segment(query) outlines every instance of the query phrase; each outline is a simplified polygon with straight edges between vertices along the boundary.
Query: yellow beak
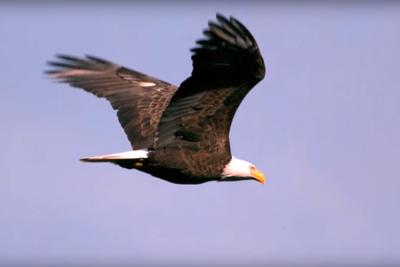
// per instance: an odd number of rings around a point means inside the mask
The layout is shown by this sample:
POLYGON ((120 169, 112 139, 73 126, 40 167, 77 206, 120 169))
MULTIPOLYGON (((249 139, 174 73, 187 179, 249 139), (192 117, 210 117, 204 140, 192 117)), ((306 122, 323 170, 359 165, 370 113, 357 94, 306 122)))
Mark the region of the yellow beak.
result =
POLYGON ((251 171, 251 175, 254 179, 263 184, 267 181, 266 180, 264 175, 260 170, 256 169, 251 171))

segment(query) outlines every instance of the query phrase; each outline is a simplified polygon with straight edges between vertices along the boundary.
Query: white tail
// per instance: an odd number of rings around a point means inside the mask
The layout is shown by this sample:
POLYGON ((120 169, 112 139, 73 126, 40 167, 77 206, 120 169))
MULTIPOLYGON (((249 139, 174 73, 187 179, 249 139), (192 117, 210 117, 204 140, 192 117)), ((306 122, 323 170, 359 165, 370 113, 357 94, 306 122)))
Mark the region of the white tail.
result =
POLYGON ((147 150, 134 150, 132 151, 124 152, 112 154, 103 155, 90 157, 82 158, 81 161, 88 162, 106 162, 122 160, 131 159, 140 159, 147 158, 148 152, 147 150))

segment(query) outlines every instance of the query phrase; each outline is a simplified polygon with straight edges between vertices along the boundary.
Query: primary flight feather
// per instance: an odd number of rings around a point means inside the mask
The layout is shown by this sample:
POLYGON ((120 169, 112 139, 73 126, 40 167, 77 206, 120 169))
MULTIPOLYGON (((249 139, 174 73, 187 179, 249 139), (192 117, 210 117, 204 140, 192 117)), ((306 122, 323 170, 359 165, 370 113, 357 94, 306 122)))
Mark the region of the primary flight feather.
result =
POLYGON ((182 184, 197 184, 209 181, 235 181, 252 179, 264 183, 266 178, 252 163, 232 157, 230 149, 229 133, 233 117, 244 96, 265 76, 265 66, 255 39, 245 26, 233 17, 227 18, 217 13, 216 22, 209 22, 208 27, 204 32, 204 39, 197 40, 197 47, 192 49, 193 72, 179 87, 144 74, 96 57, 79 58, 65 55, 58 55, 56 60, 48 62, 53 68, 46 72, 54 79, 82 89, 97 96, 106 98, 117 112, 118 118, 134 150, 126 152, 85 158, 81 161, 92 162, 110 162, 129 169, 136 169, 170 182, 182 184))

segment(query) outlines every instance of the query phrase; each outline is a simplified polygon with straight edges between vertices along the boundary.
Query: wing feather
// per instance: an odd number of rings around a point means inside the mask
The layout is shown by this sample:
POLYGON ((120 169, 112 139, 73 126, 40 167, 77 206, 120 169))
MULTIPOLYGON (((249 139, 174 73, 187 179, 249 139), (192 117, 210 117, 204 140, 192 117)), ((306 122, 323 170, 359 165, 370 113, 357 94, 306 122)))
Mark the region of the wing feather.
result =
POLYGON ((49 76, 58 81, 67 83, 74 87, 81 88, 99 97, 106 98, 117 112, 118 119, 126 134, 132 146, 136 149, 148 148, 154 142, 155 132, 161 116, 163 112, 177 88, 173 85, 141 73, 93 56, 86 56, 86 58, 79 58, 66 55, 58 55, 55 60, 47 63, 54 68, 46 72, 49 76))
POLYGON ((209 22, 208 27, 203 33, 206 38, 196 41, 197 45, 192 51, 193 70, 191 76, 182 83, 163 114, 158 127, 156 136, 155 151, 159 153, 153 156, 162 162, 163 158, 168 158, 168 165, 173 168, 186 170, 187 174, 194 176, 199 175, 218 176, 222 171, 222 167, 231 159, 229 139, 229 132, 232 120, 237 109, 243 99, 253 86, 263 79, 265 74, 265 66, 254 37, 240 22, 231 17, 229 19, 217 13, 217 22, 209 22), (177 156, 173 158, 167 157, 168 151, 176 151, 177 156))

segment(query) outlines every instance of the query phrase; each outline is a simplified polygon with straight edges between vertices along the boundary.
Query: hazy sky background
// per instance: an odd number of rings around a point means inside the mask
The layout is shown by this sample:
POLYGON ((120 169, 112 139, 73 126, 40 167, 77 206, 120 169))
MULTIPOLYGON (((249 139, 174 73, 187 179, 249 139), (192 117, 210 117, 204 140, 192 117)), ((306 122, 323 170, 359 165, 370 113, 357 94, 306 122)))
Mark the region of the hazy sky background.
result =
POLYGON ((285 2, 215 3, 205 1, 201 4, 168 3, 102 4, 98 3, 59 5, 41 3, 26 5, 0 4, 0 170, 0 263, 115 263, 139 264, 196 263, 381 263, 400 263, 400 169, 400 4, 381 1, 363 3, 342 1, 321 4, 314 0, 299 5, 294 1, 285 2), (256 38, 267 66, 267 76, 246 98, 235 117, 231 133, 232 150, 235 155, 254 163, 267 174, 268 182, 265 186, 255 182, 219 183, 214 182, 193 186, 171 184, 139 172, 122 169, 110 164, 82 164, 78 159, 83 156, 128 151, 130 146, 109 104, 85 92, 51 82, 44 77, 45 62, 58 53, 77 55, 92 54, 177 84, 191 73, 190 49, 217 11, 227 15, 234 15, 247 26, 256 38))

